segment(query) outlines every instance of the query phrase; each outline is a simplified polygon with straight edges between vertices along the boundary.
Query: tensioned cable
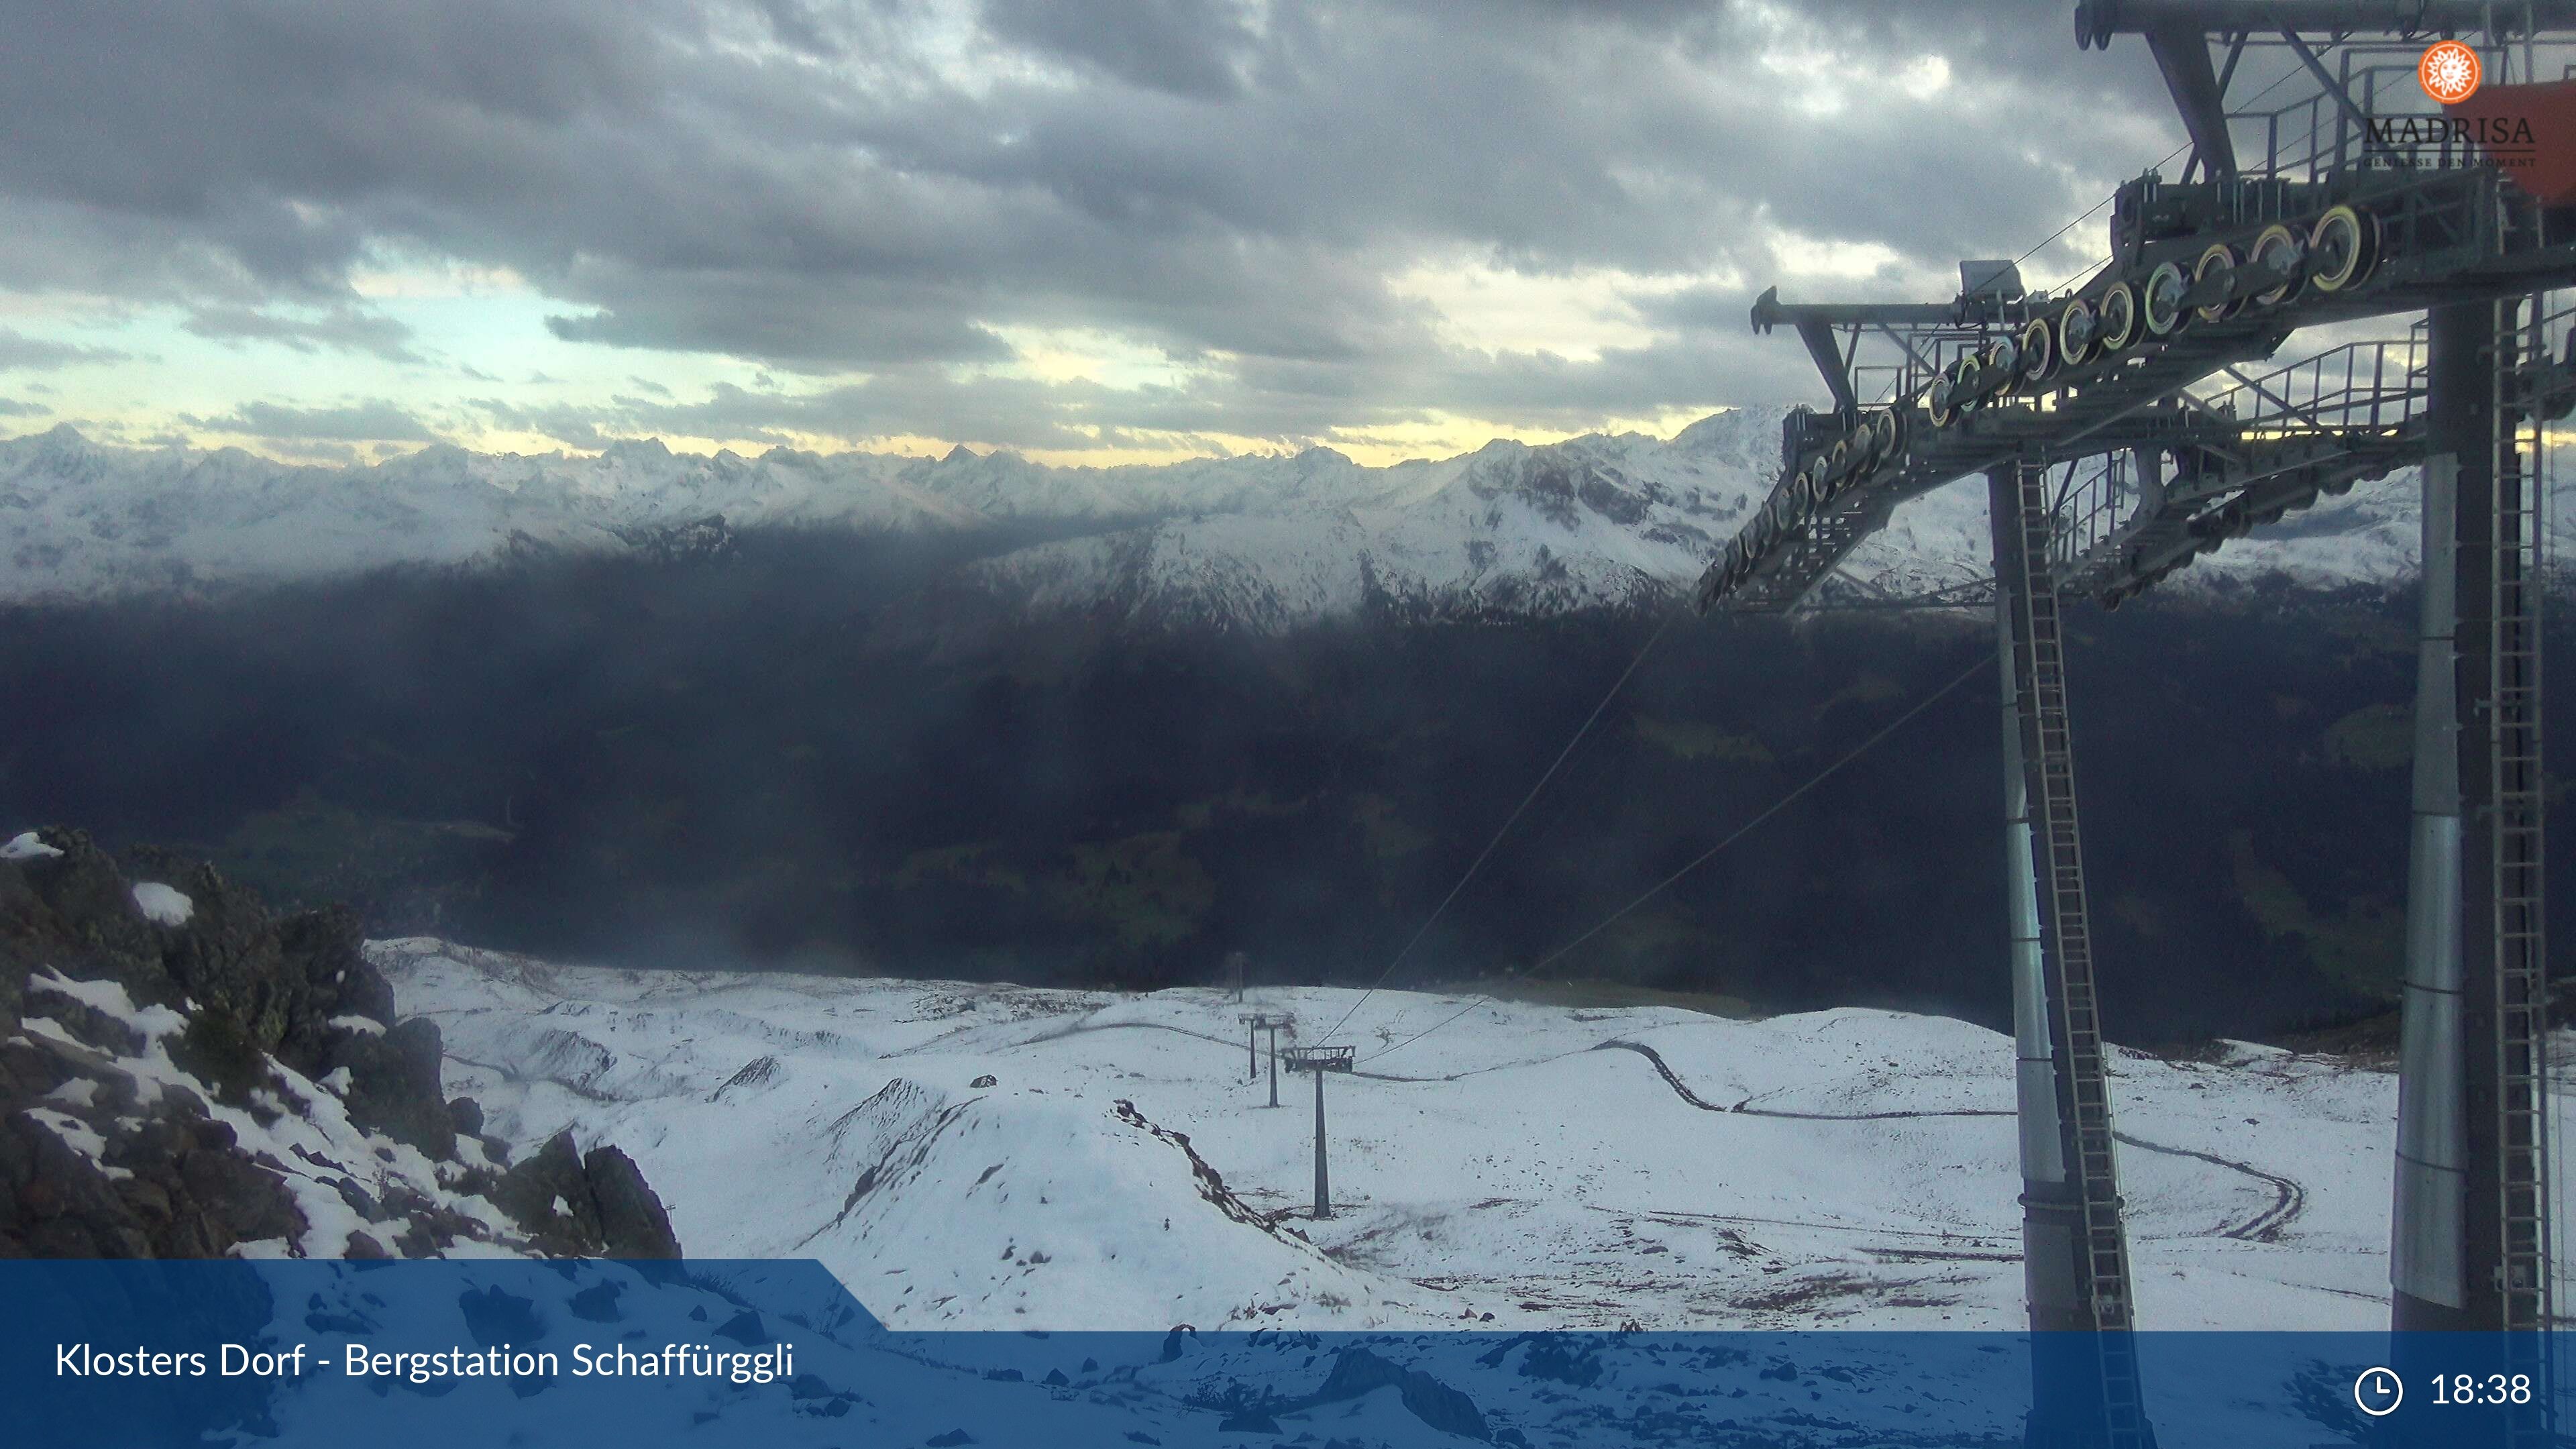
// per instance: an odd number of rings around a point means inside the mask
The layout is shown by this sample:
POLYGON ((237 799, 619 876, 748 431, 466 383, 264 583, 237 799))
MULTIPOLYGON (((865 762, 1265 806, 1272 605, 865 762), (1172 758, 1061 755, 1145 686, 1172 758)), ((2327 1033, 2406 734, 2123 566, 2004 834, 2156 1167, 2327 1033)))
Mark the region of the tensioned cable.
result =
MULTIPOLYGON (((2087 218, 2115 200, 2118 195, 2117 190, 2076 216, 2016 258, 2011 265, 2017 266, 2064 235, 2087 218)), ((2254 94, 2234 104, 2249 106, 2265 97, 2289 79, 2304 73, 2295 69, 2284 72, 2254 94)), ((2192 142, 2185 141, 2156 164, 2157 171, 2191 149, 2192 142)), ((2107 257, 2088 264, 2074 275, 2080 277, 2092 271, 2107 257)))
MULTIPOLYGON (((1990 654, 1912 706, 1855 747, 1721 840, 1589 929, 1527 967, 1506 974, 1515 975, 1533 974, 1567 955, 1698 868, 1893 734, 1897 730, 1996 661, 1990 654)), ((1439 1022, 1362 1059, 1372 1061, 1406 1047, 1494 999, 1488 992, 1439 1022)))
POLYGON ((1678 603, 1666 616, 1544 772, 1454 886, 1380 974, 1320 1041, 1329 1041, 1386 981, 1482 868, 1511 829, 1552 780, 1683 610, 1678 603))
MULTIPOLYGON (((1510 829, 1544 789, 1576 747, 1586 736, 1602 712, 1621 690, 1630 677, 1678 616, 1678 609, 1669 614, 1625 670, 1553 762, 1504 823, 1467 871, 1389 964, 1321 1040, 1329 1040, 1340 1031, 1375 992, 1382 987, 1402 961, 1428 932, 1464 888, 1476 875, 1510 829)), ((1765 812, 1719 845, 1640 897, 1603 922, 1530 968, 1536 970, 1558 958, 1630 912, 1692 869, 1776 812, 1790 803, 1864 751, 1923 708, 1950 692, 1990 661, 1981 662, 1900 717, 1878 735, 1874 736, 1851 754, 1846 756, 1765 812)), ((2116 199, 2116 191, 2070 220, 2015 259, 2016 266, 2065 234, 2074 227, 2116 199)), ((2296 72, 2289 72, 2276 79, 2247 101, 2258 100, 2296 72)), ((1373 1055, 1367 1060, 1373 1060, 1420 1038, 1427 1031, 1408 1038, 1394 1046, 1373 1055)), ((2160 168, 2191 147, 2187 142, 2170 153, 2157 164, 2160 168)), ((1470 1004, 1469 1010, 1473 1009, 1474 1003, 1470 1004)))

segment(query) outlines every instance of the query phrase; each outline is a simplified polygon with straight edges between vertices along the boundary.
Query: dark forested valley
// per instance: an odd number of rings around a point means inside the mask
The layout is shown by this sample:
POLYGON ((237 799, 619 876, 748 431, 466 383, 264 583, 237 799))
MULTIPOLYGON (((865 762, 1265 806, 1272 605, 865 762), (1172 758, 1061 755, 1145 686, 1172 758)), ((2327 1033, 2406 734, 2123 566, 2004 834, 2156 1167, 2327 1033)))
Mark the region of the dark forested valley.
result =
MULTIPOLYGON (((1048 613, 959 582, 958 564, 1015 541, 777 532, 713 560, 541 557, 474 571, 409 570, 211 598, 11 609, 0 617, 0 790, 9 829, 71 823, 110 843, 192 847, 278 904, 349 899, 377 934, 434 933, 493 947, 643 966, 734 965, 1137 987, 1212 980, 1228 951, 1247 952, 1255 979, 1367 982, 1388 966, 1658 624, 1638 614, 1432 620, 1378 613, 1280 636, 1048 613)), ((2106 1007, 2115 1037, 2144 1044, 2272 1034, 2384 1013, 2402 946, 2412 599, 2279 595, 2073 613, 2072 691, 2106 1007)), ((1461 983, 1526 971, 1994 651, 1987 618, 1879 615, 1678 622, 1394 979, 1397 984, 1461 983)), ((1761 1011, 1863 1003, 2005 1020, 1996 693, 1985 671, 1659 897, 1536 974, 1737 999, 1761 1011)))

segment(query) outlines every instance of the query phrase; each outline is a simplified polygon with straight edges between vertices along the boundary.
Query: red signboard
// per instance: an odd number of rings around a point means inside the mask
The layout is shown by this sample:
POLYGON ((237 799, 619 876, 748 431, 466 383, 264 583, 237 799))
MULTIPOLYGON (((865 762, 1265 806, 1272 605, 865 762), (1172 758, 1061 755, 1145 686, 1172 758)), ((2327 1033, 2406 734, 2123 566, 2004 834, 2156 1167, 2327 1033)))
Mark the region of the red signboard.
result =
POLYGON ((2464 101, 2443 108, 2453 123, 2466 122, 2461 138, 2477 146, 2523 189, 2546 204, 2576 202, 2576 80, 2533 84, 2481 86, 2464 101))

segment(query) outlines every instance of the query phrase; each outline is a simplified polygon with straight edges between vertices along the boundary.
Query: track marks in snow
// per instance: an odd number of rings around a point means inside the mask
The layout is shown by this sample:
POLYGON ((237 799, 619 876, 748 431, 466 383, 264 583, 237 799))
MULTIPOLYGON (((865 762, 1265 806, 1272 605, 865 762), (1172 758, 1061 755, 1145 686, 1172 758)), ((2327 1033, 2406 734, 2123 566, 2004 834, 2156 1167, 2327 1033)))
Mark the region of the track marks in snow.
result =
MULTIPOLYGON (((2113 1133, 2119 1143, 2158 1154, 2191 1159, 2228 1169, 2260 1181, 2273 1190, 2275 1201, 2242 1221, 2222 1225, 2206 1235, 2263 1243, 2275 1243, 2304 1210, 2307 1190, 2294 1180, 2238 1160, 2202 1151, 2157 1143, 2123 1132, 2113 1133)), ((1850 1113, 1815 1113, 1750 1107, 1751 1097, 1726 1107, 1702 1099, 1679 1077, 1655 1048, 1642 1043, 1615 1039, 1601 1043, 1595 1050, 1625 1050, 1645 1057, 1676 1094, 1692 1107, 1711 1112, 1805 1121, 1878 1121, 1941 1118, 1990 1118, 2015 1116, 2013 1112, 1994 1109, 1921 1109, 1850 1113)))

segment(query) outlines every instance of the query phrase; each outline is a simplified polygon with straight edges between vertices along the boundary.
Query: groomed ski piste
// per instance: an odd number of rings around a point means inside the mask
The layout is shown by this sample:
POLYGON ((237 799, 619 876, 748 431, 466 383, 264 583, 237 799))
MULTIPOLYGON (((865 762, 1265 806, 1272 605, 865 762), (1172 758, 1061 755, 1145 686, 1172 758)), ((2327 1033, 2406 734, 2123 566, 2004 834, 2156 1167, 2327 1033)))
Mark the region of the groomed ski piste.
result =
MULTIPOLYGON (((1409 991, 1176 989, 1140 995, 926 981, 569 966, 408 938, 371 946, 406 1015, 429 1015, 445 1032, 448 1088, 483 1102, 488 1126, 524 1152, 558 1132, 624 1144, 662 1195, 691 1257, 816 1258, 890 1329, 1077 1330, 1789 1330, 2020 1330, 2024 1325, 2010 1038, 1954 1019, 1861 1009, 1741 1021, 1674 1008, 1581 1009, 1409 991), (1312 1221, 1312 1079, 1249 1075, 1242 1014, 1290 1015, 1310 1044, 1346 1014, 1359 1067, 1326 1083, 1333 1218, 1312 1221)), ((2384 1330, 2394 1076, 2337 1059, 2236 1044, 2188 1061, 2118 1050, 2111 1067, 2142 1329, 2384 1330)))

